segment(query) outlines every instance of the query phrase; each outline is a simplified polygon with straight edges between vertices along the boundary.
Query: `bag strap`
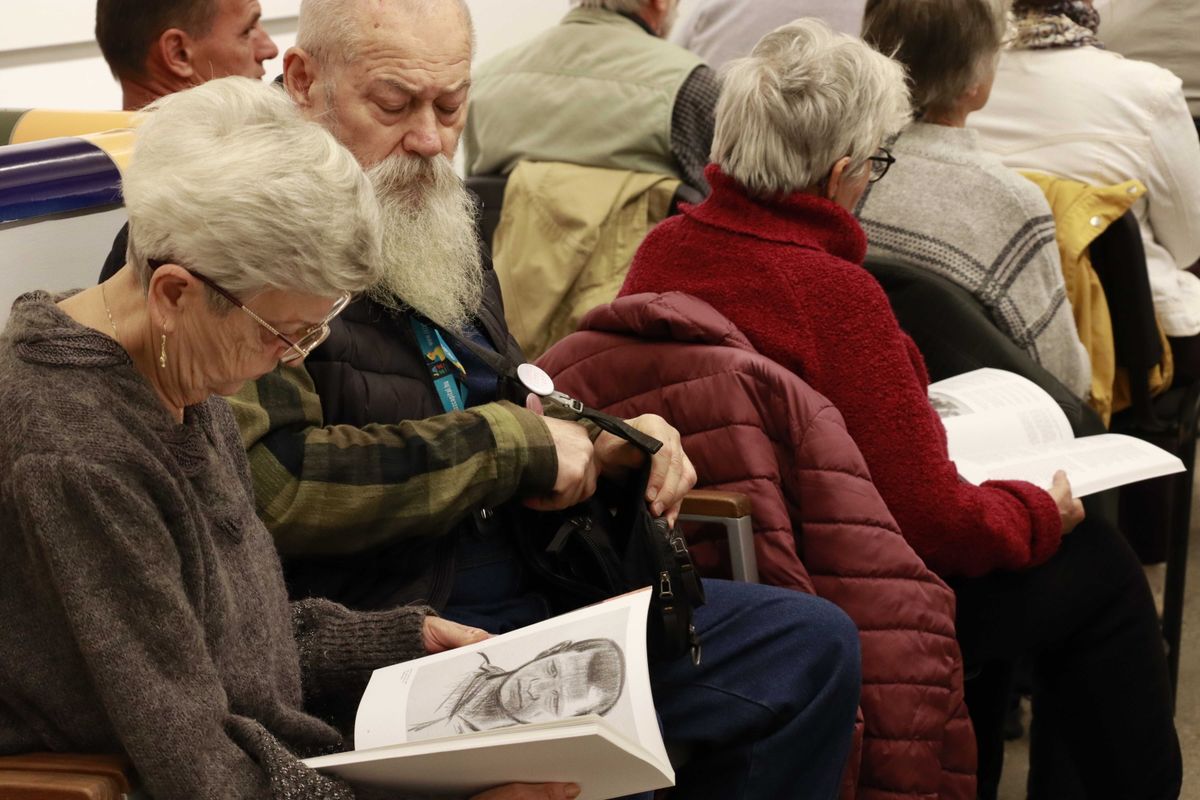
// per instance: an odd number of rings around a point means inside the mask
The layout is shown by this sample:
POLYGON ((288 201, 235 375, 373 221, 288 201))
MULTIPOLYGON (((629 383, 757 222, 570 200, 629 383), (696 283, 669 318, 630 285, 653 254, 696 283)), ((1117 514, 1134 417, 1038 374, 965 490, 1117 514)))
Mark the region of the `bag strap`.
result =
MULTIPOLYGON (((444 337, 448 337, 453 341, 454 347, 471 353, 511 387, 519 387, 527 393, 533 393, 553 401, 574 414, 576 418, 589 420, 602 429, 628 442, 649 455, 657 453, 663 446, 662 442, 638 430, 619 418, 591 408, 564 393, 554 390, 544 394, 539 390, 543 387, 532 387, 523 379, 520 368, 510 359, 495 351, 481 347, 466 337, 461 337, 439 328, 439 340, 449 349, 444 337)), ((541 369, 529 364, 542 376, 552 385, 550 380, 541 369)))

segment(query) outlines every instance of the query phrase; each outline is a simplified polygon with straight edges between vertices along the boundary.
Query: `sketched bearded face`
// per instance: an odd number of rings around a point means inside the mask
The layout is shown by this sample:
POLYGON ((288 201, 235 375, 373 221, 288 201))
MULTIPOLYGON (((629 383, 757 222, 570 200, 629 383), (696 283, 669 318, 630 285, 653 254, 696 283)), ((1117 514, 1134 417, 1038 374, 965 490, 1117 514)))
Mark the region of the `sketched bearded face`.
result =
POLYGON ((609 711, 619 698, 624 680, 624 660, 619 648, 610 640, 591 640, 549 650, 508 675, 499 691, 499 701, 505 712, 519 723, 538 723, 595 713, 603 715, 609 711))

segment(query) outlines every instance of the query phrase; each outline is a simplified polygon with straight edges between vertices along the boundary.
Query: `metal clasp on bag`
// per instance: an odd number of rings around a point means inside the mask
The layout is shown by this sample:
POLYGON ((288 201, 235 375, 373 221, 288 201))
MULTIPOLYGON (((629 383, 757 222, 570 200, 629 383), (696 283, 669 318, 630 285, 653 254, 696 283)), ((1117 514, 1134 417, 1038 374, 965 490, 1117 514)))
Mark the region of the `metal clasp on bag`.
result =
POLYGON ((659 577, 660 582, 659 587, 659 597, 665 600, 673 599, 674 596, 670 576, 668 571, 661 571, 659 577))
POLYGON ((566 407, 572 412, 579 415, 583 415, 585 408, 584 404, 576 399, 571 397, 560 391, 554 391, 546 397, 566 407))

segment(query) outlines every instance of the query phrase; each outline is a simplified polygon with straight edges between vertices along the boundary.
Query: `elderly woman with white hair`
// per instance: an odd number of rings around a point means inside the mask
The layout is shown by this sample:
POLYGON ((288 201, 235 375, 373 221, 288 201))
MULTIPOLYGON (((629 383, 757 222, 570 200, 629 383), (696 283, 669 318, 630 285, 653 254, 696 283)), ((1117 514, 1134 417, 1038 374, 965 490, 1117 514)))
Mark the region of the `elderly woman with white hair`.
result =
MULTIPOLYGON (((36 291, 18 298, 0 341, 0 401, 10 433, 0 439, 0 543, 6 570, 0 585, 0 754, 57 750, 127 754, 148 794, 158 800, 194 798, 353 798, 352 788, 306 769, 296 759, 341 747, 338 731, 304 710, 307 703, 326 708, 356 702, 372 669, 480 639, 483 633, 432 617, 420 606, 366 615, 317 599, 289 605, 272 539, 255 514, 245 454, 225 394, 278 365, 299 361, 327 335, 331 318, 378 277, 379 209, 372 188, 355 159, 320 126, 303 120, 284 93, 245 78, 228 78, 163 99, 146 115, 123 187, 131 226, 127 266, 100 286, 59 296, 36 291)), ((488 798, 567 797, 571 786, 555 785, 493 789, 488 798)))
MULTIPOLYGON (((1061 471, 1049 492, 1020 481, 990 481, 978 486, 961 481, 947 451, 945 432, 927 397, 928 376, 919 351, 899 326, 881 286, 862 267, 867 241, 851 212, 871 181, 884 179, 893 157, 879 147, 909 123, 910 103, 903 67, 856 39, 833 33, 820 21, 800 20, 765 36, 749 57, 729 64, 717 112, 709 199, 656 227, 640 248, 620 294, 684 292, 702 299, 731 321, 759 352, 793 371, 836 405, 870 469, 870 475, 913 549, 956 591, 958 636, 968 667, 1031 653, 1049 702, 1037 719, 1041 743, 1060 747, 1060 759, 1076 767, 1090 798, 1168 798, 1180 784, 1179 748, 1171 716, 1164 655, 1152 600, 1139 565, 1119 533, 1097 522, 1064 539, 1084 514, 1061 471)), ((1054 795, 1034 783, 1030 797, 1073 797, 1070 791, 1054 795)))

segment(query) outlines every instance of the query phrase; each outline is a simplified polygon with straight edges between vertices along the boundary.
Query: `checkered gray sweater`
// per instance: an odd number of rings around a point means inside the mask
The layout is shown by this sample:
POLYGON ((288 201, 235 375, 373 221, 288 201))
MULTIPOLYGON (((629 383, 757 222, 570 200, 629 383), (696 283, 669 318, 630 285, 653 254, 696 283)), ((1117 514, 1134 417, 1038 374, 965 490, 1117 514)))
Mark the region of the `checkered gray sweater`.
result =
POLYGON ((980 301, 1000 329, 1075 394, 1086 400, 1091 382, 1090 360, 1080 341, 1066 294, 1051 211, 1040 189, 981 149, 975 130, 913 122, 890 147, 897 161, 881 181, 870 185, 856 212, 869 240, 868 260, 876 256, 929 270, 962 286, 980 301))
POLYGON ((298 757, 342 748, 337 731, 304 710, 308 704, 356 703, 373 668, 423 655, 422 628, 427 609, 412 607, 363 615, 321 599, 289 604, 272 538, 255 514, 245 453, 228 404, 218 397, 187 409, 184 425, 176 424, 115 340, 74 322, 44 292, 18 298, 0 341, 0 405, 7 431, 0 439, 0 548, 5 568, 0 584, 0 755, 33 751, 124 752, 130 757, 148 794, 158 800, 348 800, 364 796, 303 766, 298 757))

